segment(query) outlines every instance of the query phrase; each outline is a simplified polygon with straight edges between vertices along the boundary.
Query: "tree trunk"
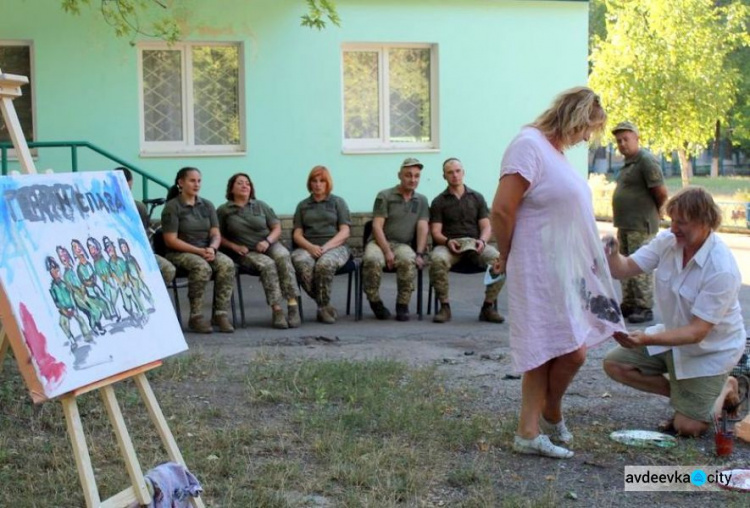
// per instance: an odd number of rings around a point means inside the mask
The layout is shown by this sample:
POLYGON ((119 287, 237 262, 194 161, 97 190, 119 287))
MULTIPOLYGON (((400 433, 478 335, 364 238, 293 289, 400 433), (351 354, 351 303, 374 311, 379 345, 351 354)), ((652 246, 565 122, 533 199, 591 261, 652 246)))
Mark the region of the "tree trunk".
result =
POLYGON ((712 159, 710 173, 710 177, 714 178, 719 176, 720 141, 721 131, 720 120, 717 120, 715 126, 715 136, 713 142, 712 159))
POLYGON ((690 184, 690 178, 692 173, 689 159, 685 150, 681 149, 677 151, 680 164, 680 170, 681 174, 682 186, 685 187, 690 184))

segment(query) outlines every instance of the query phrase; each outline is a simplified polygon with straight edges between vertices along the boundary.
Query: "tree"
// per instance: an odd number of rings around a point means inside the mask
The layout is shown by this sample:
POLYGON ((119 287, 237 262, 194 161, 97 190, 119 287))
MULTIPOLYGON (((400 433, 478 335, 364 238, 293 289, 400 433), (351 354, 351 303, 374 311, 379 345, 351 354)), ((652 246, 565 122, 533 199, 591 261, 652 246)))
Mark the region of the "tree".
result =
POLYGON ((687 185, 691 176, 688 158, 705 148, 706 140, 712 139, 717 120, 725 122, 735 102, 740 77, 737 69, 729 64, 729 55, 738 48, 748 44, 748 8, 737 0, 718 7, 713 0, 606 0, 606 39, 595 36, 591 57, 593 70, 590 77, 590 85, 601 94, 604 105, 613 121, 630 120, 638 123, 644 145, 668 154, 676 151, 680 160, 683 185, 687 185))
MULTIPOLYGON (((163 39, 169 41, 174 41, 180 38, 180 29, 177 21, 172 14, 172 3, 165 0, 101 0, 93 5, 91 0, 61 0, 62 9, 66 12, 76 15, 80 14, 82 8, 99 9, 104 19, 114 30, 118 37, 129 37, 134 38, 138 35, 163 39), (147 26, 141 25, 141 17, 147 13, 152 13, 157 9, 161 10, 161 14, 147 26)), ((311 28, 322 29, 326 27, 327 21, 339 26, 340 20, 333 0, 304 0, 309 12, 301 16, 301 25, 311 28)))

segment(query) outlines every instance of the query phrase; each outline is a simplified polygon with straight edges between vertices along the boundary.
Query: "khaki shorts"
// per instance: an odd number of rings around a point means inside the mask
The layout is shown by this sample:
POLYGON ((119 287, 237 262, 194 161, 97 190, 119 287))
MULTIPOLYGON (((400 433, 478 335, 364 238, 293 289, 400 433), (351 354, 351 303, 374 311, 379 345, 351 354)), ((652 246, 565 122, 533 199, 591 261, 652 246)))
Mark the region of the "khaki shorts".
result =
POLYGON ((635 366, 642 373, 647 376, 669 374, 670 394, 670 403, 674 410, 694 420, 705 422, 712 422, 714 418, 713 409, 715 402, 721 393, 729 374, 693 378, 677 380, 674 375, 673 353, 669 351, 652 356, 648 354, 646 347, 628 349, 618 346, 607 353, 604 360, 635 366))

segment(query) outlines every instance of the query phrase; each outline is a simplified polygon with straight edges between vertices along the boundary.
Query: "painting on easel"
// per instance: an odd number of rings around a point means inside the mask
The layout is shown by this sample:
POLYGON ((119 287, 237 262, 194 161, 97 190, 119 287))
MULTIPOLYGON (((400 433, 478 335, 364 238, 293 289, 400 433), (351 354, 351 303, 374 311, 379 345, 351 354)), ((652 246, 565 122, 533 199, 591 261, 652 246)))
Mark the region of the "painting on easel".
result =
POLYGON ((186 343, 126 182, 121 172, 89 172, 45 175, 0 176, 0 280, 4 297, 0 312, 21 371, 35 401, 49 399, 187 349, 186 343))

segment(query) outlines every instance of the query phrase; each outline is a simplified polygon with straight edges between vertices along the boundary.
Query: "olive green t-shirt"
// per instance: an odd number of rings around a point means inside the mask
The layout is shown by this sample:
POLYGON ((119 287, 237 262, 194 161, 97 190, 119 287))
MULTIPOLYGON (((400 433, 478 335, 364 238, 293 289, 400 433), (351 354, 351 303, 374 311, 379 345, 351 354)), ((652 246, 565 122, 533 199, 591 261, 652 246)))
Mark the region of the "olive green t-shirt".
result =
POLYGON ((310 242, 316 245, 323 245, 339 232, 339 225, 350 225, 351 221, 348 207, 344 200, 337 196, 331 194, 318 203, 310 196, 299 203, 294 214, 293 227, 302 229, 304 237, 310 242))
POLYGON ((415 237, 417 222, 421 220, 429 220, 429 208, 427 199, 424 195, 414 192, 409 200, 405 200, 402 194, 398 193, 398 186, 380 191, 374 201, 373 212, 374 217, 381 217, 386 219, 383 228, 386 239, 390 242, 397 242, 411 245, 415 237))
POLYGON ((625 164, 620 170, 612 201, 614 226, 618 228, 655 234, 658 230, 660 218, 656 203, 650 189, 657 186, 664 185, 664 181, 661 169, 655 158, 648 151, 640 150, 632 159, 626 159, 625 164))
POLYGON ((489 218, 489 211, 484 197, 479 193, 465 186, 465 190, 460 199, 450 192, 449 187, 436 197, 432 202, 430 210, 430 223, 442 223, 442 233, 447 239, 466 238, 464 237, 476 238, 480 236, 479 220, 489 218))
POLYGON ((196 247, 205 248, 210 244, 210 229, 219 226, 215 207, 210 201, 197 197, 194 205, 186 205, 179 196, 167 202, 162 210, 162 229, 164 233, 177 233, 178 238, 196 247))
POLYGON ((279 223, 279 219, 272 208, 263 201, 251 200, 246 205, 240 206, 233 202, 228 202, 220 206, 217 210, 221 234, 229 241, 245 246, 251 250, 255 249, 256 245, 268 236, 272 227, 279 223))
POLYGON ((141 201, 135 200, 136 207, 140 218, 145 230, 148 230, 149 226, 150 226, 149 221, 148 212, 145 204, 141 201))

